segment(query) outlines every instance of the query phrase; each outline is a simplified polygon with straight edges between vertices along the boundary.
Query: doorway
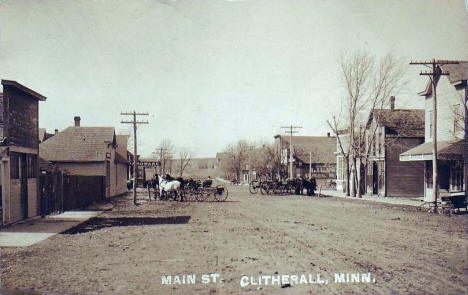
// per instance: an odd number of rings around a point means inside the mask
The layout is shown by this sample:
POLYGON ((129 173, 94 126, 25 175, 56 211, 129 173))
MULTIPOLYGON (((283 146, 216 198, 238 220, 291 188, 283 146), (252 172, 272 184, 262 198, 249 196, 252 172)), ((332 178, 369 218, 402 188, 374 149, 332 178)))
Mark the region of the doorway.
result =
POLYGON ((28 179, 27 170, 28 172, 27 165, 27 159, 26 154, 20 154, 20 184, 21 190, 20 188, 21 194, 21 209, 22 219, 26 219, 28 216, 28 179))
POLYGON ((378 193, 378 187, 379 189, 378 182, 378 167, 377 162, 373 161, 372 164, 372 194, 377 195, 378 193))

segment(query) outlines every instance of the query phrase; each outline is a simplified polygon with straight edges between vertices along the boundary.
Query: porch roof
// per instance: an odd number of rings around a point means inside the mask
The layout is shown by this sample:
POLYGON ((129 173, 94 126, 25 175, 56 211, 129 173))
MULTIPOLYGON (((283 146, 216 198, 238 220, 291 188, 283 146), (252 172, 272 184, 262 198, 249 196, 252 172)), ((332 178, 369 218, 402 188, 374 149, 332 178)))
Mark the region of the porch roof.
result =
MULTIPOLYGON (((437 144, 438 159, 445 160, 459 160, 463 159, 463 153, 466 143, 464 139, 452 141, 438 141, 437 144)), ((400 155, 400 161, 423 161, 432 160, 433 155, 432 150, 433 147, 432 142, 426 142, 407 151, 401 154, 400 155)))

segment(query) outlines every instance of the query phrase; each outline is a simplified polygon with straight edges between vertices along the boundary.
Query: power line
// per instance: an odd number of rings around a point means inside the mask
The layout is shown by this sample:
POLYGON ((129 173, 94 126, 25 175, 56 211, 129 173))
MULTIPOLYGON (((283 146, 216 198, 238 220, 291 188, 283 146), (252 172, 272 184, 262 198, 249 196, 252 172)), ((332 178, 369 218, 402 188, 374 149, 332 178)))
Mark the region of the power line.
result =
POLYGON ((433 111, 432 118, 433 122, 432 135, 432 143, 433 155, 432 159, 433 177, 433 193, 432 191, 434 202, 434 211, 436 214, 438 204, 437 204, 439 192, 438 169, 437 160, 438 156, 437 147, 437 94, 436 89, 437 83, 436 78, 443 75, 449 75, 449 73, 442 70, 440 66, 444 65, 453 64, 459 64, 459 61, 445 60, 439 60, 433 59, 429 61, 414 61, 410 62, 410 65, 423 65, 427 67, 431 68, 431 71, 421 71, 420 75, 430 77, 433 95, 433 111))
POLYGON ((121 121, 122 124, 131 124, 133 125, 134 137, 134 147, 133 168, 133 202, 135 206, 137 203, 136 198, 137 172, 138 174, 137 165, 138 158, 137 151, 137 125, 140 124, 149 124, 149 122, 147 121, 137 121, 137 116, 149 116, 149 113, 139 113, 135 111, 131 112, 121 112, 121 115, 131 115, 133 120, 129 121, 121 121))
POLYGON ((290 136, 290 141, 289 146, 290 150, 289 161, 289 179, 293 179, 293 163, 292 165, 293 159, 293 148, 292 135, 293 133, 297 133, 300 132, 293 129, 300 129, 303 127, 301 126, 295 126, 292 125, 288 126, 283 126, 280 128, 286 129, 290 129, 285 131, 286 134, 287 132, 290 136))

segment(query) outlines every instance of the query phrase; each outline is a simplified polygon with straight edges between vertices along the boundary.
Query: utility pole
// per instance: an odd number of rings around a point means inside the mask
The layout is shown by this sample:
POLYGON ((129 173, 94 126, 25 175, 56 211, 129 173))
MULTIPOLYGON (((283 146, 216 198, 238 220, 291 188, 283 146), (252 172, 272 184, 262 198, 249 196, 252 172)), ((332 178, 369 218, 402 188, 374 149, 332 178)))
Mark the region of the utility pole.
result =
POLYGON ((312 158, 312 152, 309 152, 309 181, 311 178, 311 172, 312 164, 311 166, 312 158))
POLYGON ((121 115, 131 115, 133 120, 129 121, 121 121, 122 124, 131 124, 133 125, 134 137, 134 150, 133 171, 133 202, 135 206, 137 204, 136 200, 137 172, 138 172, 137 167, 138 158, 137 151, 137 125, 140 124, 148 124, 148 121, 137 121, 137 116, 149 116, 149 113, 138 113, 135 111, 131 112, 121 112, 121 115))
POLYGON ((293 129, 299 129, 303 127, 301 126, 294 126, 292 125, 288 126, 283 126, 280 128, 288 129, 290 130, 284 131, 290 135, 290 141, 289 146, 290 150, 289 159, 289 179, 293 179, 293 148, 292 135, 293 133, 297 133, 300 131, 296 131, 293 129))
POLYGON ((418 61, 410 62, 410 65, 424 65, 432 70, 430 71, 421 72, 420 75, 429 76, 431 83, 432 87, 433 99, 433 114, 432 118, 433 122, 432 135, 432 145, 433 155, 432 159, 433 177, 433 191, 432 193, 434 201, 434 213, 437 213, 439 189, 438 172, 438 168, 437 161, 438 157, 437 146, 437 95, 436 88, 439 77, 443 75, 449 75, 449 73, 441 70, 440 66, 450 64, 459 64, 459 61, 441 60, 432 59, 431 61, 418 61))

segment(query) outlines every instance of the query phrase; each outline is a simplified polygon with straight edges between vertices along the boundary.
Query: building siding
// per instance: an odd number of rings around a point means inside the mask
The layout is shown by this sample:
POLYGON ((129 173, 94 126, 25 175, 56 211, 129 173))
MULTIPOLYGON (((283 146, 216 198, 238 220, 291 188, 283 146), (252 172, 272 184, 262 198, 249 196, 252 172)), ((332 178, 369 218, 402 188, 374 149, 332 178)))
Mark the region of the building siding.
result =
POLYGON ((399 155, 405 151, 417 146, 423 142, 423 138, 401 138, 393 142, 386 143, 386 176, 387 196, 392 197, 422 197, 424 194, 424 162, 413 162, 399 161, 399 155))
POLYGON ((38 203, 39 199, 37 197, 38 193, 37 188, 37 182, 36 178, 30 178, 32 179, 28 179, 28 186, 27 184, 28 190, 28 217, 34 217, 38 215, 39 215, 39 208, 38 203))
POLYGON ((84 162, 76 163, 69 163, 55 162, 55 164, 62 172, 66 172, 71 175, 94 176, 106 176, 105 162, 96 162, 88 163, 84 162))
POLYGON ((10 182, 10 189, 9 206, 7 209, 8 213, 6 223, 12 223, 18 221, 22 219, 21 202, 21 185, 19 180, 17 179, 12 179, 10 182))

